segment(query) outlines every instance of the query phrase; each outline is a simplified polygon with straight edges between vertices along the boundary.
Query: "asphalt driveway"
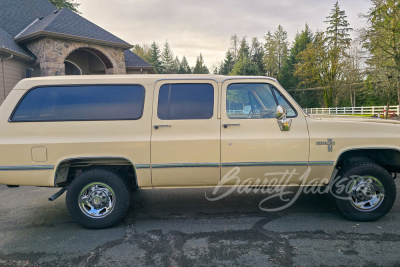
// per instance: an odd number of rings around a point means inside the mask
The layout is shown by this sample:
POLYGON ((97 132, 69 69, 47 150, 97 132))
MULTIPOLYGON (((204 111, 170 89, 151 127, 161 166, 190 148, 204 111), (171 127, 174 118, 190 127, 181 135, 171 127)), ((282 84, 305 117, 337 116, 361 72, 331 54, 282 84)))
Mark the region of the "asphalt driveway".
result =
MULTIPOLYGON (((173 189, 139 190, 132 196, 134 202, 126 219, 118 225, 110 229, 102 230, 90 230, 83 228, 72 221, 66 209, 63 196, 53 202, 47 201, 47 197, 55 193, 56 189, 25 187, 9 189, 5 186, 0 186, 0 266, 253 266, 400 266, 400 197, 389 215, 376 222, 366 223, 358 223, 347 220, 334 207, 328 195, 302 194, 298 200, 286 210, 275 212, 265 212, 259 209, 259 203, 267 196, 260 193, 240 194, 236 192, 219 201, 211 202, 205 198, 205 193, 209 194, 213 189, 173 189)), ((273 207, 281 204, 279 198, 269 202, 273 207)), ((400 193, 400 181, 397 179, 397 188, 400 193)))

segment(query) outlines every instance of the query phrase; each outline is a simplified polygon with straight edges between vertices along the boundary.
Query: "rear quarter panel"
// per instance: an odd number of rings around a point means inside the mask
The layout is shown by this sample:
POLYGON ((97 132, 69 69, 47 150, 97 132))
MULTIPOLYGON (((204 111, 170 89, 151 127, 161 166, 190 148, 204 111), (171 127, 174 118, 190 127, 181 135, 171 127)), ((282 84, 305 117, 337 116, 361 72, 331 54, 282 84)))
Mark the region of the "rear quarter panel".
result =
MULTIPOLYGON (((59 122, 8 122, 9 118, 16 105, 32 84, 26 82, 26 89, 21 89, 25 83, 17 85, 20 90, 13 90, 0 108, 0 184, 42 186, 54 186, 54 178, 57 165, 65 159, 93 157, 123 157, 135 164, 150 165, 150 143, 153 84, 141 84, 145 89, 145 103, 142 117, 137 120, 113 121, 81 121, 59 122), (32 158, 32 147, 47 147, 47 161, 34 162, 32 158), (48 166, 53 167, 45 170, 18 170, 18 166, 48 166), (14 170, 9 170, 11 166, 14 170)), ((139 187, 151 187, 151 174, 149 168, 136 169, 139 187)), ((112 84, 109 79, 107 84, 112 84)))

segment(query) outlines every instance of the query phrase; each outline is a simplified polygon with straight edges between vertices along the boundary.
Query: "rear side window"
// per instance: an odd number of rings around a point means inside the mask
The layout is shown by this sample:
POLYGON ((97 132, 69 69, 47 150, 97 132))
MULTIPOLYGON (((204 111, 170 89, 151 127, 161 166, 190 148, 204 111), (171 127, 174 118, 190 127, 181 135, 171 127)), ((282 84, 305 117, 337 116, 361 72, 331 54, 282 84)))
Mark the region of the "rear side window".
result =
POLYGON ((209 119, 213 116, 214 98, 214 87, 210 84, 166 84, 161 87, 159 92, 158 109, 158 118, 162 120, 180 120, 209 119))
POLYGON ((134 120, 139 119, 142 115, 144 100, 144 87, 137 85, 110 85, 104 86, 95 85, 91 86, 84 86, 44 87, 36 88, 28 92, 19 105, 12 116, 11 121, 16 122, 47 121, 66 121, 101 120, 134 120))

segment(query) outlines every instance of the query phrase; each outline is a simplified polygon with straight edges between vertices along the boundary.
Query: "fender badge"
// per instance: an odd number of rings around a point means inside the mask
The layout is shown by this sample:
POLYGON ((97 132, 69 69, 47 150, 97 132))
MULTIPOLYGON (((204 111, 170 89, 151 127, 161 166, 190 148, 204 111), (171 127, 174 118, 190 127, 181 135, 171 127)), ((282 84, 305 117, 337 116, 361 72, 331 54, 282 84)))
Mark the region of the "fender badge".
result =
POLYGON ((333 139, 327 139, 327 141, 324 141, 316 142, 316 145, 327 145, 328 147, 328 152, 332 152, 333 148, 333 145, 335 145, 335 141, 334 143, 333 139))

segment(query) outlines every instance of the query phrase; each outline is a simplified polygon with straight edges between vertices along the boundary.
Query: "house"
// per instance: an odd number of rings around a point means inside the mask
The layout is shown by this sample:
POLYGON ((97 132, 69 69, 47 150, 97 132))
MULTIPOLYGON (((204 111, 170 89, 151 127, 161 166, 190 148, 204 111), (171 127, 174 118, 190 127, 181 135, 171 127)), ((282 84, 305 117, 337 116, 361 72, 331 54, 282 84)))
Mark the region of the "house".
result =
POLYGON ((154 73, 154 68, 148 63, 139 57, 130 50, 133 46, 70 10, 66 8, 59 10, 47 0, 0 0, 0 105, 17 82, 23 78, 30 77, 57 75, 84 75, 107 74, 129 74, 154 73))

